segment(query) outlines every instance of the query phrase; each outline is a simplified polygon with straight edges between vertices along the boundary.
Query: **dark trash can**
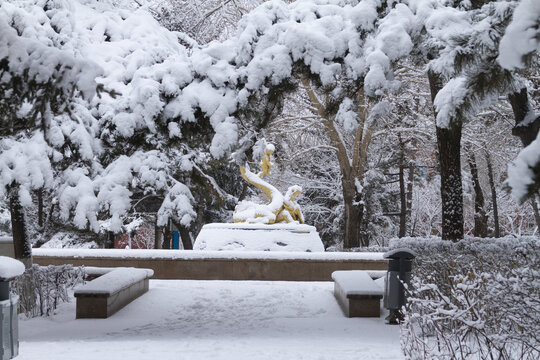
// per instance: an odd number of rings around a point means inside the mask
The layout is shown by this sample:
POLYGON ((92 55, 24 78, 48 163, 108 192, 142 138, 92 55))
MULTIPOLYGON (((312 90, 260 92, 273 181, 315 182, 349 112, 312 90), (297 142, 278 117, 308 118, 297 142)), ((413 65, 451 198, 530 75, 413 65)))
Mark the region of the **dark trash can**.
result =
POLYGON ((409 284, 412 267, 412 260, 417 256, 412 250, 405 248, 400 248, 398 249, 392 250, 384 254, 384 258, 389 259, 388 266, 388 270, 385 281, 385 286, 384 307, 390 311, 390 315, 385 319, 388 324, 397 324, 403 320, 403 315, 401 311, 402 306, 406 304, 406 298, 403 284, 409 284))

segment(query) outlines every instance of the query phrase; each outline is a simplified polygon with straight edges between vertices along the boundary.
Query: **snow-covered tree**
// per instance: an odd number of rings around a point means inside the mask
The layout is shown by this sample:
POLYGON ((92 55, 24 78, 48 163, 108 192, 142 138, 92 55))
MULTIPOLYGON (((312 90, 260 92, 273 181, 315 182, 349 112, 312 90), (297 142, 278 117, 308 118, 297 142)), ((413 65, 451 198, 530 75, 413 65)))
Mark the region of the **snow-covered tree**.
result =
POLYGON ((237 26, 242 16, 248 13, 253 9, 261 4, 265 0, 163 0, 165 1, 149 2, 145 5, 159 22, 168 29, 186 34, 201 44, 206 44, 213 40, 225 40, 234 35, 237 26))
MULTIPOLYGON (((400 234, 405 232, 413 191, 406 196, 404 177, 406 158, 404 149, 413 153, 420 150, 408 148, 413 116, 405 107, 418 105, 405 99, 407 86, 399 81, 400 66, 411 60, 415 67, 426 65, 437 123, 441 176, 443 238, 455 240, 463 236, 463 211, 460 156, 462 125, 509 93, 518 126, 527 125, 535 105, 529 98, 524 70, 504 70, 497 62, 499 43, 516 7, 515 18, 528 20, 508 26, 508 34, 524 31, 531 41, 517 47, 524 53, 516 66, 536 64, 536 21, 529 15, 538 9, 533 1, 493 1, 451 2, 444 0, 380 1, 308 0, 293 2, 269 1, 243 16, 236 33, 223 41, 223 37, 246 10, 240 1, 169 1, 165 3, 81 0, 68 3, 58 0, 10 1, 1 4, 0 100, 2 139, 2 191, 11 199, 15 191, 28 204, 31 191, 47 188, 62 220, 71 219, 78 228, 119 232, 128 214, 151 203, 161 227, 173 221, 182 229, 200 227, 206 219, 224 216, 246 189, 230 181, 231 176, 238 176, 233 164, 228 163, 230 151, 237 166, 245 164, 259 135, 284 108, 284 102, 300 94, 307 105, 302 111, 316 121, 325 144, 312 142, 310 146, 325 147, 316 157, 327 158, 329 149, 335 153, 334 163, 338 166, 343 200, 345 245, 351 247, 359 245, 366 201, 372 199, 369 222, 390 209, 392 185, 379 187, 376 183, 389 181, 379 165, 400 170, 400 234), (194 38, 202 35, 218 12, 224 21, 215 28, 228 30, 208 33, 208 39, 195 39, 163 27, 147 10, 167 22, 165 9, 198 15, 168 27, 188 31, 194 38), (19 156, 24 156, 38 175, 13 170, 19 156), (370 146, 386 154, 384 161, 370 161, 370 146), (93 96, 96 90, 108 89, 98 97, 93 96)), ((530 170, 537 164, 534 150, 524 150, 525 168, 530 170)), ((516 61, 501 52, 501 63, 516 61)))
MULTIPOLYGON (((538 137, 540 133, 540 114, 536 112, 530 103, 526 87, 509 96, 515 115, 516 124, 514 133, 519 136, 525 147, 510 167, 508 184, 512 187, 513 196, 520 201, 539 193, 540 185, 540 141, 538 137)), ((500 43, 500 53, 498 60, 503 67, 510 70, 529 67, 538 71, 539 62, 538 55, 540 48, 540 4, 533 0, 523 0, 516 8, 513 14, 512 20, 505 33, 500 43)))
POLYGON ((68 153, 74 167, 77 161, 91 162, 99 148, 94 136, 95 122, 85 116, 87 112, 82 101, 90 99, 95 95, 98 86, 94 80, 101 71, 96 64, 80 56, 73 47, 62 46, 65 40, 56 30, 63 22, 69 24, 71 19, 50 18, 48 11, 54 8, 55 2, 48 2, 42 7, 22 3, 20 7, 4 1, 0 6, 0 115, 0 194, 8 199, 11 215, 12 230, 16 257, 23 260, 27 266, 31 263, 31 252, 28 240, 24 207, 29 206, 32 201, 31 191, 53 187, 55 170, 68 153))

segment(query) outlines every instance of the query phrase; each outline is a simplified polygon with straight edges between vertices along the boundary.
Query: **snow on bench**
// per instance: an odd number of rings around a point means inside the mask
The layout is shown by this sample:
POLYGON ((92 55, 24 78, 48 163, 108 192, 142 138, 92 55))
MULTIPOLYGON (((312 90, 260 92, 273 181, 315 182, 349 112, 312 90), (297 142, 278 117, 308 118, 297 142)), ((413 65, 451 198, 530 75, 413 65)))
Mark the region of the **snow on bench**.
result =
POLYGON ((356 270, 354 271, 336 271, 331 274, 334 281, 334 294, 343 311, 347 317, 380 317, 380 300, 382 299, 384 292, 383 288, 376 283, 372 278, 369 271, 356 270))
POLYGON ((84 266, 85 280, 89 281, 93 280, 114 270, 118 269, 118 267, 102 267, 84 266))
POLYGON ((148 291, 148 279, 153 276, 153 270, 149 269, 127 268, 117 268, 77 288, 74 294, 77 299, 76 310, 76 318, 107 318, 141 295, 148 291))

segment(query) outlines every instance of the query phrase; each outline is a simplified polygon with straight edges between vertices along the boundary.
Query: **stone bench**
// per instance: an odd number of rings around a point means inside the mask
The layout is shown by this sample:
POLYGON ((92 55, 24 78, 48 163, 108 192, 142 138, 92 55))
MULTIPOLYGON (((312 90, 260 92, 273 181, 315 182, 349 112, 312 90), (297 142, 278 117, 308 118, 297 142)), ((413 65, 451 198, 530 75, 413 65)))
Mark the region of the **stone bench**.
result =
MULTIPOLYGON (((331 274, 334 281, 334 294, 343 311, 347 317, 380 317, 380 302, 384 293, 383 286, 378 285, 372 278, 369 271, 356 270, 358 271, 336 271, 331 274)), ((378 281, 385 279, 382 278, 378 281)))
POLYGON ((91 281, 97 278, 117 269, 119 268, 117 267, 100 267, 84 266, 84 270, 85 278, 86 281, 91 281))
POLYGON ((117 268, 77 288, 74 293, 76 300, 76 318, 105 318, 109 317, 138 297, 148 291, 149 283, 149 278, 153 276, 153 270, 148 269, 126 268, 117 268))

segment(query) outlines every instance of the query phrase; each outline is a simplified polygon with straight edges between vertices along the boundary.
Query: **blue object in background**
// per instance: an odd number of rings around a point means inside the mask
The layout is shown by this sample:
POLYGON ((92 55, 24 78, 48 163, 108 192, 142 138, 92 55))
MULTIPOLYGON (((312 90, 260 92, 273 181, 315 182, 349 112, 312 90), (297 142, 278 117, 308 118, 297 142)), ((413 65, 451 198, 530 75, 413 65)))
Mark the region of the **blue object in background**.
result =
POLYGON ((173 234, 173 249, 179 249, 179 233, 178 231, 174 231, 173 234))

